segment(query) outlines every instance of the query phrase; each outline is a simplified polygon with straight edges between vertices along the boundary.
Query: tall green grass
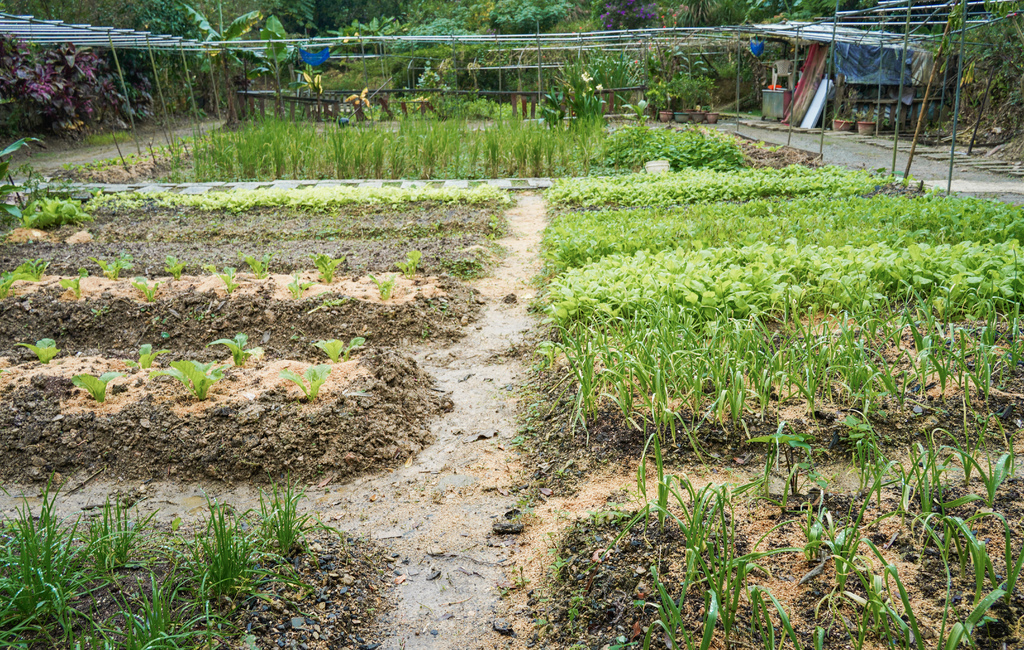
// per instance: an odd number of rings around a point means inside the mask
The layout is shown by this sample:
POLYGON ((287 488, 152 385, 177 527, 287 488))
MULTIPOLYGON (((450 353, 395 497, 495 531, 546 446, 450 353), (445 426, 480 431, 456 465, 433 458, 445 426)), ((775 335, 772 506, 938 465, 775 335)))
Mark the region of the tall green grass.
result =
POLYGON ((329 124, 321 130, 312 125, 270 119, 245 125, 237 131, 214 131, 195 144, 194 178, 198 181, 219 181, 328 178, 353 179, 422 179, 569 176, 588 174, 594 156, 600 152, 603 135, 600 124, 584 124, 571 129, 550 129, 535 123, 515 120, 498 123, 485 128, 476 128, 463 121, 402 121, 397 129, 386 127, 337 127, 329 124))

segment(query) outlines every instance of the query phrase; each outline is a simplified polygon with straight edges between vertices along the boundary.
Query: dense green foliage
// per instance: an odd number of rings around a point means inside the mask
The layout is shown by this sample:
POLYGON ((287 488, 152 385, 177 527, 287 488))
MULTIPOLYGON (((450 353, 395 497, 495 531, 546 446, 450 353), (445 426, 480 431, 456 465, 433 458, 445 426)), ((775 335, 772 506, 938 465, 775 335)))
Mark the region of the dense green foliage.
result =
POLYGON ((647 161, 666 160, 670 162, 672 170, 677 171, 689 168, 722 171, 738 169, 744 166, 744 155, 733 137, 711 129, 690 128, 679 131, 650 128, 644 125, 630 125, 617 130, 608 137, 605 146, 609 164, 639 172, 647 161))
POLYGON ((547 200, 556 206, 576 207, 645 206, 669 206, 705 202, 730 201, 746 201, 755 199, 813 197, 850 197, 866 193, 886 179, 877 179, 866 172, 855 172, 833 167, 814 169, 796 166, 792 166, 779 170, 768 168, 744 170, 726 173, 706 170, 689 170, 677 173, 653 174, 639 174, 625 177, 569 179, 559 181, 545 193, 547 200))
POLYGON ((757 200, 739 204, 731 203, 700 204, 674 209, 583 211, 566 212, 554 218, 544 235, 546 260, 554 271, 580 266, 610 254, 631 254, 642 250, 654 253, 664 250, 762 243, 782 245, 788 242, 826 246, 866 246, 878 241, 896 245, 915 242, 941 244, 970 240, 996 243, 1015 239, 1024 243, 1024 210, 1018 206, 985 200, 934 196, 915 198, 883 196, 841 199, 799 199, 791 201, 757 200))

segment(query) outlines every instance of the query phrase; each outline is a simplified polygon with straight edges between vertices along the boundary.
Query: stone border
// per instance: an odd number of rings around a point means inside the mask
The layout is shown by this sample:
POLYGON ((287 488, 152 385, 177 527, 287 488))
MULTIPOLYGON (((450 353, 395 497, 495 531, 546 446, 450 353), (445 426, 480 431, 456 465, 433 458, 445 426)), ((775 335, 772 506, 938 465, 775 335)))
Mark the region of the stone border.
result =
POLYGON ((200 194, 223 191, 243 191, 259 189, 295 189, 311 187, 353 187, 376 188, 386 187, 409 188, 429 186, 468 189, 484 184, 507 191, 526 191, 550 188, 553 180, 549 178, 509 178, 503 179, 469 180, 415 180, 409 181, 387 180, 286 180, 259 182, 253 182, 164 183, 106 184, 96 183, 62 183, 57 187, 90 192, 99 190, 105 193, 133 193, 142 194, 163 192, 181 194, 200 194))

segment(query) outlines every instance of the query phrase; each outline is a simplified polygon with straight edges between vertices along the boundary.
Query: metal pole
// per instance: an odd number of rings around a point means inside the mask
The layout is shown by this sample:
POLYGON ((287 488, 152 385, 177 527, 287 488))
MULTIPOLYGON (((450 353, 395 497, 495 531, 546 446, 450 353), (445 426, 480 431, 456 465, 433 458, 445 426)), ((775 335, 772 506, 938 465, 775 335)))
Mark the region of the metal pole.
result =
POLYGON ((539 18, 536 23, 536 28, 537 50, 538 60, 537 64, 538 68, 538 81, 537 102, 538 108, 541 104, 542 98, 543 79, 542 76, 542 62, 541 43, 539 29, 539 18))
POLYGON ((369 85, 368 76, 368 72, 365 54, 365 50, 364 41, 361 35, 360 38, 360 43, 362 64, 364 76, 364 88, 368 89, 369 85))
POLYGON ((826 124, 828 101, 828 83, 830 78, 835 78, 835 54, 836 44, 835 39, 836 35, 839 7, 839 0, 836 0, 836 14, 833 20, 832 40, 830 46, 830 60, 829 73, 826 77, 825 81, 826 87, 825 101, 823 106, 821 120, 822 120, 821 131, 819 146, 819 155, 823 160, 823 150, 826 124))
POLYGON ((961 30, 960 51, 958 61, 956 86, 954 112, 952 130, 952 137, 947 184, 947 194, 951 192, 951 187, 956 147, 956 139, 960 105, 963 63, 965 46, 966 22, 966 4, 967 0, 962 0, 961 5, 961 30))
POLYGON ((790 103, 790 111, 788 127, 787 143, 786 147, 790 146, 794 119, 794 113, 797 84, 798 80, 797 75, 797 56, 800 34, 800 29, 798 26, 797 31, 797 35, 793 45, 793 64, 790 78, 794 80, 792 93, 790 103))
POLYGON ((113 44, 109 30, 108 33, 108 41, 114 57, 115 63, 121 83, 124 94, 134 140, 137 146, 137 152, 141 157, 141 148, 135 128, 132 108, 123 74, 116 51, 113 44))
POLYGON ((882 68, 884 47, 879 40, 879 53, 878 78, 876 104, 875 127, 875 136, 879 136, 881 121, 881 108, 882 72, 882 68))
POLYGON ((899 125, 902 119, 902 95, 904 88, 904 81, 905 73, 910 21, 913 0, 909 0, 907 8, 904 39, 899 71, 900 75, 900 83, 894 111, 894 133, 891 174, 895 173, 898 148, 899 125))
POLYGON ((158 71, 156 67, 153 53, 150 42, 148 33, 146 37, 147 48, 153 71, 154 79, 157 86, 158 94, 161 102, 164 121, 165 132, 168 144, 173 150, 173 139, 170 132, 169 125, 169 120, 167 108, 161 84, 160 84, 158 71))
MULTIPOLYGON (((938 52, 934 58, 924 96, 921 109, 915 129, 914 135, 904 175, 905 179, 909 178, 912 162, 916 151, 916 147, 922 124, 927 115, 928 103, 932 86, 935 76, 936 68, 939 64, 939 60, 942 56, 945 48, 946 41, 949 31, 950 23, 948 19, 946 24, 938 52)), ((939 111, 941 111, 941 102, 939 111)))
POLYGON ((736 63, 736 124, 735 129, 737 133, 739 132, 740 118, 741 90, 740 77, 741 47, 741 41, 737 35, 736 46, 736 54, 737 58, 736 63))

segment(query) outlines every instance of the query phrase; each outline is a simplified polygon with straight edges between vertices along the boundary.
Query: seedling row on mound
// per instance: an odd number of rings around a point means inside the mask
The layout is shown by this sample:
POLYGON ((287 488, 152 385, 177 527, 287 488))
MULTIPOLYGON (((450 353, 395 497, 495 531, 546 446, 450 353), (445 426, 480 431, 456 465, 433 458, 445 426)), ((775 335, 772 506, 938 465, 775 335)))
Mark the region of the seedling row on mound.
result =
POLYGON ((281 379, 279 370, 292 367, 298 375, 306 365, 295 362, 257 362, 251 367, 227 369, 202 400, 168 376, 152 376, 148 370, 130 369, 122 362, 101 358, 73 359, 7 368, 5 374, 15 375, 1 383, 5 407, 0 413, 0 440, 11 461, 0 468, 0 476, 7 479, 40 479, 54 472, 105 471, 121 477, 240 480, 262 481, 287 474, 306 480, 329 473, 339 478, 398 463, 430 442, 427 419, 451 408, 451 401, 432 388, 432 379, 407 358, 394 352, 381 350, 359 356, 359 360, 336 364, 317 398, 306 401, 295 385, 281 379), (72 376, 86 371, 96 375, 113 370, 127 375, 111 382, 108 400, 100 404, 71 382, 72 376))

